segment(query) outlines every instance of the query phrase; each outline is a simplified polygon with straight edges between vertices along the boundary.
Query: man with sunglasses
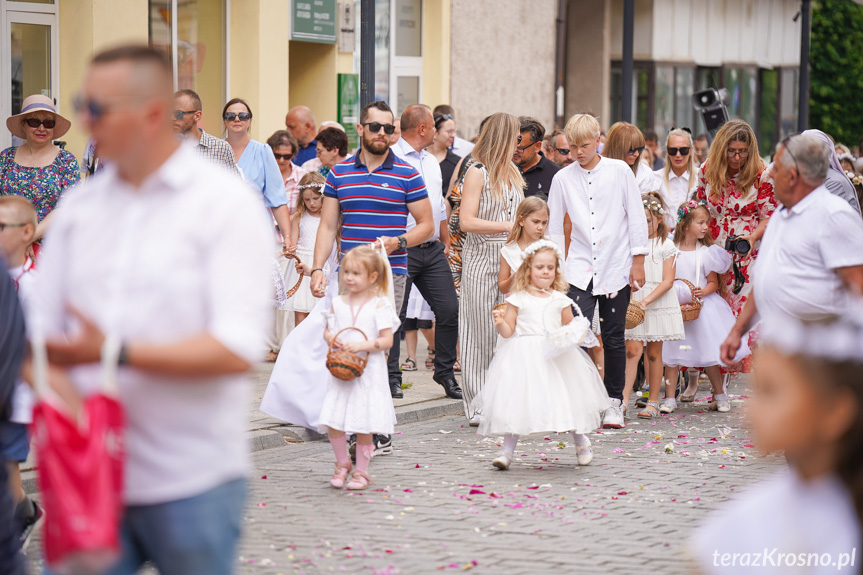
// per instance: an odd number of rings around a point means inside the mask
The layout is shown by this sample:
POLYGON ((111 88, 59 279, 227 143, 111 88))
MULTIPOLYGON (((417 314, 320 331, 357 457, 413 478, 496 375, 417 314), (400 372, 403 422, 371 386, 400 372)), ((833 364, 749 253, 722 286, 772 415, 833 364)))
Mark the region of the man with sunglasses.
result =
POLYGON ((573 156, 571 147, 564 132, 560 130, 555 130, 550 137, 549 147, 551 160, 560 167, 563 168, 573 163, 575 160, 573 156))
POLYGON ((545 133, 545 129, 539 121, 530 117, 523 116, 519 118, 520 124, 520 136, 521 140, 517 145, 513 156, 513 160, 522 172, 525 182, 524 197, 538 196, 545 200, 549 199, 548 194, 554 176, 561 167, 545 157, 540 151, 545 133))
POLYGON ((205 132, 199 125, 202 115, 202 102, 199 96, 194 90, 184 89, 174 93, 174 104, 173 123, 174 131, 188 141, 195 143, 195 149, 199 156, 223 165, 235 174, 240 176, 232 149, 228 143, 205 132))
POLYGON ((807 133, 787 137, 778 147, 770 173, 774 186, 775 197, 782 205, 771 217, 762 238, 759 257, 754 266, 753 289, 731 332, 721 347, 721 361, 732 364, 742 338, 760 317, 765 329, 775 329, 775 325, 784 321, 821 321, 851 313, 851 294, 863 295, 863 220, 847 201, 831 193, 825 185, 830 162, 830 151, 817 136, 807 133))
MULTIPOLYGON (((411 284, 415 284, 435 315, 435 372, 433 378, 444 390, 447 396, 453 399, 462 399, 462 392, 454 376, 453 367, 457 358, 458 320, 458 301, 445 249, 448 237, 446 211, 442 189, 442 174, 436 158, 425 149, 433 142, 435 131, 435 122, 430 109, 423 105, 407 106, 401 117, 401 138, 391 148, 396 155, 414 167, 423 177, 431 204, 434 222, 433 233, 417 246, 408 248, 408 281, 405 292, 410 293, 411 284)), ((402 398, 402 375, 399 366, 401 338, 396 337, 388 359, 390 388, 393 398, 402 398)), ((404 322, 407 310, 406 300, 399 311, 400 319, 404 322)), ((413 218, 409 216, 407 230, 415 225, 413 218)))
POLYGON ((192 575, 230 575, 240 534, 249 473, 247 371, 259 361, 268 321, 272 321, 272 230, 260 195, 226 170, 199 157, 193 149, 178 142, 172 124, 174 106, 172 67, 164 54, 143 44, 112 48, 93 57, 76 108, 110 165, 65 197, 47 237, 49 248, 41 255, 30 332, 45 337, 50 365, 49 384, 64 391, 71 408, 99 387, 103 350, 115 350, 105 361, 120 363, 117 383, 125 412, 125 513, 118 527, 121 545, 119 560, 107 574, 130 575, 151 560, 159 572, 192 575))

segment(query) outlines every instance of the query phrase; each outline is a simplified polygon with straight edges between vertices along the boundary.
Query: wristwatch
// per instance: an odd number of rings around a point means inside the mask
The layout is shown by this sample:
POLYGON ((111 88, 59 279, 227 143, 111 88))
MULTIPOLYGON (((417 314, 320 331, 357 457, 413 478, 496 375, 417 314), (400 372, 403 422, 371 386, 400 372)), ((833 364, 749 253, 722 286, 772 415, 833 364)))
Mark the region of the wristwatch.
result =
POLYGON ((401 251, 406 249, 407 245, 407 241, 404 235, 401 235, 397 237, 398 243, 398 250, 401 251))

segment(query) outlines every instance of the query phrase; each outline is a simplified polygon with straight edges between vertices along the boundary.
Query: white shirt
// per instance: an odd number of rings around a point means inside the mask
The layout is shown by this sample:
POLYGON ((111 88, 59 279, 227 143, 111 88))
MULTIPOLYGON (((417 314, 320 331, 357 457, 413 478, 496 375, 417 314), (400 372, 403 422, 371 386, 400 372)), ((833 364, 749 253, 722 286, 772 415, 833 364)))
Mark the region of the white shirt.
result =
POLYGON ((668 184, 666 184, 664 174, 666 169, 662 168, 654 172, 655 177, 659 180, 659 190, 668 207, 667 218, 672 231, 675 224, 677 211, 681 204, 688 200, 692 188, 690 184, 690 173, 688 170, 678 177, 673 170, 669 170, 668 175, 668 184))
MULTIPOLYGON (((23 309, 27 310, 32 301, 35 288, 37 273, 34 267, 34 262, 28 257, 23 265, 8 270, 10 277, 16 282, 18 297, 23 309)), ((34 395, 31 386, 23 381, 17 381, 12 400, 12 413, 10 419, 12 423, 27 424, 32 423, 32 412, 34 401, 34 395)))
POLYGON ((635 175, 637 187, 640 194, 645 194, 650 192, 659 190, 660 184, 653 171, 646 163, 642 162, 638 169, 638 173, 635 175))
MULTIPOLYGON (((268 323, 272 321, 271 230, 261 195, 223 168, 198 157, 191 147, 182 146, 136 189, 119 177, 114 163, 64 196, 52 224, 40 264, 31 325, 33 331, 51 339, 75 331, 75 322, 66 309, 71 305, 93 321, 103 332, 130 343, 168 344, 208 333, 234 353, 248 361, 258 361, 268 323)), ((125 498, 127 504, 157 504, 194 496, 245 475, 248 469, 247 424, 247 378, 244 374, 190 378, 160 375, 121 366, 119 374, 119 391, 127 416, 125 498)), ((100 366, 87 364, 69 371, 73 383, 84 396, 101 388, 100 366)))
MULTIPOLYGON (((417 152, 404 138, 400 138, 391 148, 394 154, 408 163, 419 172, 425 183, 432 208, 434 223, 434 231, 432 236, 424 241, 435 241, 440 238, 440 223, 446 219, 446 211, 442 189, 442 175, 438 161, 432 154, 425 150, 417 152)), ((406 227, 406 232, 417 226, 414 218, 409 212, 406 227)))
POLYGON ((686 547, 688 556, 699 566, 698 572, 712 575, 748 573, 786 575, 792 573, 820 574, 837 572, 836 562, 842 554, 849 570, 858 571, 861 559, 860 540, 860 526, 848 488, 836 476, 827 476, 805 481, 792 469, 778 472, 750 488, 739 498, 722 504, 719 509, 709 515, 704 526, 699 529, 686 547), (794 554, 794 560, 803 562, 790 567, 779 555, 794 554), (813 553, 820 559, 823 554, 830 554, 830 565, 814 562, 813 553), (849 566, 852 553, 856 549, 854 567, 849 566))
POLYGON ((549 207, 550 213, 549 234, 563 248, 563 219, 568 212, 572 223, 571 243, 564 270, 568 282, 584 291, 592 281, 592 293, 596 295, 612 294, 627 286, 634 256, 649 254, 647 224, 643 203, 630 166, 623 161, 601 157, 594 170, 587 171, 576 162, 560 170, 553 179, 549 194, 549 207))
POLYGON ((766 326, 773 318, 781 317, 799 320, 818 320, 842 313, 849 308, 850 300, 835 269, 863 264, 863 221, 855 210, 844 200, 830 193, 824 186, 820 186, 789 210, 783 206, 777 209, 769 220, 754 267, 753 287, 759 313, 766 326))
POLYGON ((453 152, 457 155, 464 158, 467 154, 471 153, 475 145, 475 144, 469 141, 458 136, 455 136, 453 144, 451 148, 453 152))

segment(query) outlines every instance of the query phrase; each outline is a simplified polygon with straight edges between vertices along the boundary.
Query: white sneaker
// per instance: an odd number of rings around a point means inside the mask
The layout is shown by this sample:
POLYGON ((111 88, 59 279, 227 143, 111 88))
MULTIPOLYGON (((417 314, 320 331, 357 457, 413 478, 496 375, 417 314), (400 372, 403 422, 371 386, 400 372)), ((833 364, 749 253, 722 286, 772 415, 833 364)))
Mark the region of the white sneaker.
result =
POLYGON ((677 406, 676 398, 667 398, 663 400, 663 401, 659 409, 661 413, 666 413, 666 414, 674 412, 677 406))
POLYGON ((492 465, 496 468, 503 470, 508 470, 510 466, 512 460, 510 455, 504 452, 492 461, 492 465))
POLYGON ((730 400, 726 399, 720 400, 714 400, 710 405, 709 409, 712 411, 717 411, 723 413, 729 412, 731 408, 730 400))
POLYGON ((593 456, 590 443, 586 444, 587 445, 576 446, 577 461, 580 466, 585 466, 591 463, 593 456))
POLYGON ((469 420, 469 426, 472 427, 478 427, 480 424, 482 420, 482 415, 479 413, 475 413, 469 420))
POLYGON ((602 420, 602 428, 608 428, 619 429, 624 427, 625 425, 621 406, 619 401, 612 400, 612 404, 604 413, 602 420))

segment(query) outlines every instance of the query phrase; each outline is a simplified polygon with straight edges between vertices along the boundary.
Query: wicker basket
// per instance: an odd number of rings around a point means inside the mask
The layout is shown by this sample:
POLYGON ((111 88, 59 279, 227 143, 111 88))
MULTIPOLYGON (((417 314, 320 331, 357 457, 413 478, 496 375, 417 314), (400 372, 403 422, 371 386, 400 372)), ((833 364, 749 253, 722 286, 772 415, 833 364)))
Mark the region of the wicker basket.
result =
POLYGON ((505 310, 507 306, 507 302, 504 302, 497 304, 493 307, 493 311, 504 310, 505 310))
POLYGON ((361 376, 368 361, 368 352, 364 358, 358 354, 334 348, 333 345, 340 335, 345 332, 351 330, 357 331, 368 341, 366 334, 360 329, 353 327, 348 327, 338 332, 333 339, 327 354, 326 366, 332 375, 341 380, 348 381, 361 376))
MULTIPOLYGON (((286 300, 294 296, 302 284, 303 279, 304 279, 302 274, 299 275, 297 282, 291 289, 286 292, 286 300)), ((282 254, 285 258, 290 259, 296 260, 298 262, 300 261, 299 257, 292 253, 284 252, 283 250, 282 254)))
POLYGON ((688 304, 681 304, 681 310, 684 322, 688 322, 693 321, 699 317, 701 306, 702 308, 702 301, 694 295, 695 286, 689 281, 683 278, 676 278, 675 281, 681 281, 689 288, 692 294, 692 302, 688 304))
POLYGON ((638 302, 631 300, 627 308, 625 328, 628 329, 632 329, 642 324, 645 319, 645 310, 638 302))

